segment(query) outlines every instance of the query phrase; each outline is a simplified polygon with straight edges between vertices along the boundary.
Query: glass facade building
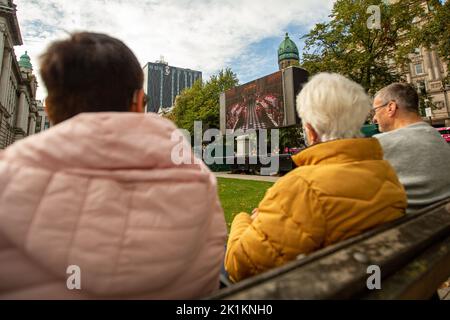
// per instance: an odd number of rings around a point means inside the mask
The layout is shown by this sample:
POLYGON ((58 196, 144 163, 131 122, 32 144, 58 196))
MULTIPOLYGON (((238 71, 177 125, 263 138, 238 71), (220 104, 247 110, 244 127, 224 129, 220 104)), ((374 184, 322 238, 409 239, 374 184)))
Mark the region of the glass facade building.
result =
POLYGON ((195 81, 202 79, 202 73, 194 70, 172 67, 165 63, 160 63, 147 63, 144 69, 144 80, 145 78, 144 90, 149 99, 147 106, 147 112, 153 112, 157 113, 164 109, 170 108, 174 105, 175 99, 182 91, 183 89, 192 87, 195 81))

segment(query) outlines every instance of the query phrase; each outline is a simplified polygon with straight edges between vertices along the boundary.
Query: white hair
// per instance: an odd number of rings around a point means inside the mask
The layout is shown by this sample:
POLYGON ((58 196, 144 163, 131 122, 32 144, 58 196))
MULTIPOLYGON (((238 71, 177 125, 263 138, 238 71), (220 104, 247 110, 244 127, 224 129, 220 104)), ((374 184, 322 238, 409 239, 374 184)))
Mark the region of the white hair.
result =
POLYGON ((361 129, 371 109, 371 101, 369 97, 362 86, 352 81, 341 75, 333 73, 320 73, 311 78, 309 82, 305 85, 297 98, 297 111, 304 124, 307 123, 313 127, 319 136, 322 142, 339 139, 357 138, 362 136, 361 129))

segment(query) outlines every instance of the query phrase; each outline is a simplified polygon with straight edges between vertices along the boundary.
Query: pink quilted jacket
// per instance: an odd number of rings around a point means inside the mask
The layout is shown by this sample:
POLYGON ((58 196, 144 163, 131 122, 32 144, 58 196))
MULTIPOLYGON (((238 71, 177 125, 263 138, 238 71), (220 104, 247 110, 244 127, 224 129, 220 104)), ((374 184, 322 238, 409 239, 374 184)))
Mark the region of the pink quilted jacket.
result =
MULTIPOLYGON (((0 154, 0 299, 192 299, 203 297, 218 288, 220 267, 223 259, 226 230, 223 212, 218 199, 215 178, 203 163, 177 165, 170 160, 173 147, 181 141, 172 137, 175 127, 171 122, 152 114, 122 113, 91 113, 79 115, 44 132, 16 143, 0 154), (69 290, 66 283, 71 274, 67 274, 67 268, 72 265, 79 266, 81 290, 69 290)), ((189 158, 193 153, 182 155, 189 158)))

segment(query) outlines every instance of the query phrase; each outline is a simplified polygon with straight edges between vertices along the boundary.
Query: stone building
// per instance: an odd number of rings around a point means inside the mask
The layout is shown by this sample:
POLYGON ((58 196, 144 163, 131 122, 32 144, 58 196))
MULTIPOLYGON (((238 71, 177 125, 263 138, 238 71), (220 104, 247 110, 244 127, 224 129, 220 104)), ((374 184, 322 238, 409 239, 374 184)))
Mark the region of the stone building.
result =
POLYGON ((0 149, 5 148, 14 142, 23 138, 36 132, 36 122, 38 115, 38 108, 36 98, 37 83, 36 78, 33 73, 33 68, 30 62, 30 58, 26 53, 20 57, 18 62, 15 53, 14 46, 19 46, 23 44, 19 25, 16 14, 16 6, 12 0, 0 0, 0 149))
POLYGON ((439 56, 435 50, 428 50, 425 48, 416 48, 415 52, 410 55, 411 61, 406 68, 404 75, 407 82, 415 85, 419 92, 426 93, 430 101, 426 101, 426 105, 429 109, 426 116, 431 119, 433 125, 450 126, 450 86, 445 84, 444 80, 449 72, 448 67, 448 63, 439 56))
MULTIPOLYGON (((409 83, 413 84, 417 88, 418 92, 427 97, 424 108, 428 109, 425 119, 435 126, 450 126, 450 85, 445 83, 445 79, 449 72, 449 62, 440 57, 436 50, 419 47, 409 54, 410 63, 402 67, 397 66, 397 70, 402 74, 404 79, 409 83)), ((435 8, 427 1, 422 1, 421 4, 427 15, 435 8)), ((421 24, 426 20, 417 19, 415 23, 421 24)), ((390 0, 392 4, 400 0, 390 0)))
POLYGON ((37 111, 36 128, 35 133, 38 133, 46 130, 50 128, 50 122, 45 110, 43 103, 41 101, 37 100, 37 111))

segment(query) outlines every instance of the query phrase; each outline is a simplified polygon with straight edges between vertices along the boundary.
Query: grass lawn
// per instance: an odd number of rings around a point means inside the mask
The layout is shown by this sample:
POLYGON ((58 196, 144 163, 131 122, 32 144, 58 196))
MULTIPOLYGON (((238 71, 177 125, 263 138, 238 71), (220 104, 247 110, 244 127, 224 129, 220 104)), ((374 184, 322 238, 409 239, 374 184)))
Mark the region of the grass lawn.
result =
POLYGON ((252 210, 257 207, 259 203, 263 198, 267 189, 271 187, 274 184, 270 182, 253 181, 223 178, 218 178, 219 195, 224 211, 227 224, 229 228, 235 215, 241 212, 251 213, 252 210))

